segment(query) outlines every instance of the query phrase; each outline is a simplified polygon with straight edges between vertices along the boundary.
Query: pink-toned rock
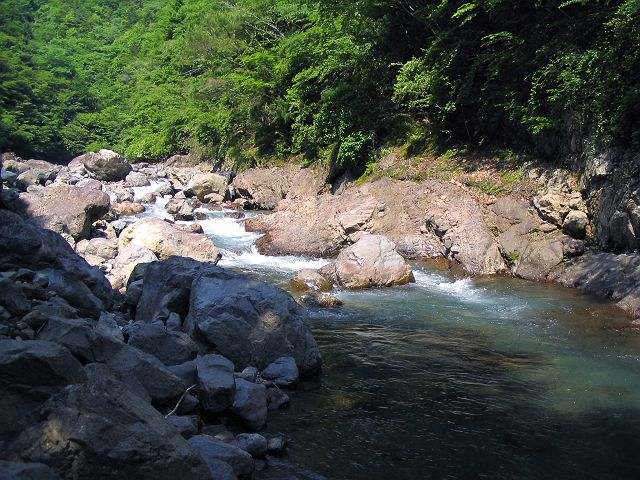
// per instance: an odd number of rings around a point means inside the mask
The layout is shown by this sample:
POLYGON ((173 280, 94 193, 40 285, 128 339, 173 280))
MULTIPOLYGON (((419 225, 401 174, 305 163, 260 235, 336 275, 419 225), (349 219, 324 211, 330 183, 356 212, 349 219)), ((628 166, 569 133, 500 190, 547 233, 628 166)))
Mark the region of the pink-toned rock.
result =
POLYGON ((21 210, 35 223, 40 226, 54 231, 58 233, 69 235, 76 240, 89 237, 92 223, 99 219, 108 212, 110 203, 109 196, 100 190, 99 185, 89 183, 85 186, 51 185, 29 193, 20 194, 19 201, 21 210))
POLYGON ((411 268, 395 249, 395 244, 385 237, 378 235, 364 235, 361 239, 341 252, 335 263, 336 276, 339 283, 344 287, 354 289, 381 286, 403 285, 415 281, 411 268))

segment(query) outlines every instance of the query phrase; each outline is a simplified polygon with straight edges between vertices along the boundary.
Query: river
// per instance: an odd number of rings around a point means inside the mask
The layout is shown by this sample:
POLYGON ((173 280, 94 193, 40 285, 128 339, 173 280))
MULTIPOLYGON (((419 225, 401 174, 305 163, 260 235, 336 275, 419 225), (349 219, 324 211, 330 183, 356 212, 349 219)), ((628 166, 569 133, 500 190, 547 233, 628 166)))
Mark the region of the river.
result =
MULTIPOLYGON (((561 287, 501 277, 469 279, 423 264, 413 264, 417 283, 401 287, 352 292, 336 291, 345 306, 336 310, 311 310, 312 326, 323 357, 323 374, 318 381, 304 383, 291 394, 292 404, 288 410, 271 414, 267 433, 283 432, 289 440, 289 461, 337 480, 514 479, 640 479, 640 333, 628 327, 629 319, 614 307, 561 287)), ((238 269, 287 289, 289 279, 298 269, 322 267, 326 260, 260 255, 254 245, 259 235, 244 231, 244 221, 227 216, 229 212, 204 210, 208 218, 199 222, 223 252, 222 266, 238 269)), ((145 215, 165 216, 161 203, 151 207, 145 215)))

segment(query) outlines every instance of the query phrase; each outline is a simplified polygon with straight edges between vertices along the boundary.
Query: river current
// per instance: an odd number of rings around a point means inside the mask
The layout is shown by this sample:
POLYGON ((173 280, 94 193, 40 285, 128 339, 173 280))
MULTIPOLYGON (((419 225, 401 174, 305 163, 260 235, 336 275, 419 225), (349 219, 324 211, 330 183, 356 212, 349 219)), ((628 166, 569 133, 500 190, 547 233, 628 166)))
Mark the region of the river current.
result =
MULTIPOLYGON (((283 432, 289 440, 289 461, 337 480, 516 479, 640 479, 640 332, 629 327, 629 319, 616 308, 568 289, 509 278, 464 278, 425 264, 414 264, 415 284, 395 288, 335 292, 345 305, 339 309, 311 311, 312 327, 323 357, 323 375, 316 381, 303 383, 292 394, 290 409, 271 414, 267 433, 283 432)), ((287 289, 290 278, 301 268, 320 268, 327 260, 287 256, 276 257, 260 255, 254 246, 259 234, 245 232, 243 219, 228 217, 229 212, 204 210, 208 218, 199 222, 223 253, 222 266, 238 269, 287 289)), ((162 199, 143 215, 165 216, 162 199)), ((146 189, 136 189, 139 197, 146 189)))

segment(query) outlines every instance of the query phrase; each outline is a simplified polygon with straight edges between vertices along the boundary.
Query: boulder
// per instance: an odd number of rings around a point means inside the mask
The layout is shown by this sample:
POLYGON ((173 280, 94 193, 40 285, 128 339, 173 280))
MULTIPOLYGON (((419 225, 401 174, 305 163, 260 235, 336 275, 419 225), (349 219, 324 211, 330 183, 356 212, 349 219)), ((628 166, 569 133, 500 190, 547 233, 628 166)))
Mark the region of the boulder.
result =
POLYGON ((207 262, 217 262, 221 256, 220 252, 213 242, 206 236, 202 234, 191 233, 163 220, 155 218, 151 218, 138 221, 125 229, 119 237, 119 244, 121 249, 131 244, 145 247, 152 251, 159 259, 164 260, 172 256, 184 256, 207 262))
POLYGON ((158 257, 149 249, 145 247, 131 243, 119 249, 117 257, 115 258, 114 267, 115 273, 121 278, 123 285, 127 285, 130 277, 135 268, 139 265, 146 264, 150 264, 157 261, 158 257))
POLYGON ((166 418, 167 422, 171 424, 178 432, 183 437, 187 439, 191 438, 198 433, 199 416, 183 416, 171 415, 166 418))
POLYGON ((90 176, 102 181, 114 182, 124 180, 132 170, 131 165, 126 161, 124 157, 115 152, 110 150, 102 149, 97 152, 93 152, 85 154, 78 158, 83 164, 90 176))
POLYGON ((277 387, 270 387, 266 389, 266 394, 267 404, 268 410, 277 410, 288 407, 291 400, 287 394, 277 387))
POLYGON ((53 395, 68 385, 86 381, 86 376, 80 364, 67 349, 57 344, 45 341, 22 341, 3 339, 0 342, 0 389, 3 393, 0 397, 0 449, 4 450, 3 443, 19 432, 34 421, 39 406, 53 395))
POLYGON ((173 257, 167 260, 150 264, 145 271, 142 291, 136 312, 136 321, 151 323, 160 320, 166 320, 172 311, 182 318, 187 316, 190 301, 191 287, 193 280, 203 264, 193 259, 182 257, 173 257))
POLYGON ((288 293, 273 285, 256 280, 244 275, 212 265, 203 265, 198 271, 191 285, 189 312, 185 320, 184 328, 195 338, 201 339, 212 348, 233 361, 239 369, 251 365, 262 369, 281 356, 293 356, 302 376, 316 373, 320 367, 320 354, 315 341, 305 321, 305 312, 288 293))
POLYGON ((576 238, 584 238, 587 233, 587 227, 589 224, 589 216, 584 212, 580 210, 570 210, 562 224, 562 229, 569 235, 576 238))
POLYGON ((335 263, 338 282, 346 288, 364 288, 376 286, 389 286, 406 284, 415 281, 410 267, 406 262, 395 250, 395 244, 385 237, 377 235, 365 235, 354 244, 344 249, 339 255, 335 263))
POLYGON ((149 186, 150 182, 148 178, 144 173, 137 171, 132 171, 128 173, 125 179, 125 183, 131 187, 138 187, 149 186))
POLYGON ((202 357, 198 357, 195 361, 198 382, 198 386, 200 390, 200 400, 203 407, 208 413, 219 413, 223 411, 233 404, 236 385, 234 374, 234 366, 232 362, 220 355, 209 354, 202 357))
POLYGON ((332 282, 313 269, 304 269, 296 273, 296 274, 291 281, 291 285, 294 290, 301 291, 315 290, 318 291, 330 291, 333 287, 332 282))
POLYGON ((103 216, 109 211, 110 201, 108 196, 94 185, 79 186, 63 185, 54 184, 32 193, 22 193, 18 199, 20 211, 27 216, 40 227, 52 230, 58 233, 70 235, 76 240, 89 237, 92 224, 103 216))
POLYGON ((613 301, 636 318, 640 318, 640 253, 617 255, 605 252, 590 252, 557 266, 549 275, 549 279, 571 288, 577 288, 583 292, 613 301))
POLYGON ((266 455, 267 447, 267 439, 262 435, 255 433, 241 433, 234 438, 232 444, 245 451, 255 458, 262 458, 266 455))
POLYGON ((119 216, 132 216, 143 213, 145 211, 145 207, 140 203, 127 201, 123 201, 123 202, 115 204, 113 207, 114 212, 119 216))
POLYGON ((118 351, 110 356, 107 363, 116 374, 123 378, 131 377, 141 384, 154 402, 161 404, 167 404, 183 394, 186 389, 184 382, 170 371, 159 359, 132 346, 123 345, 118 351))
POLYGON ((27 314, 31 310, 32 306, 31 302, 26 297, 23 291, 17 283, 7 278, 0 278, 0 306, 6 309, 9 313, 17 316, 21 316, 27 314))
POLYGON ((54 292, 65 300, 72 306, 76 308, 80 314, 97 319, 103 311, 109 306, 89 288, 86 283, 64 270, 49 268, 39 271, 40 275, 47 280, 48 284, 47 289, 54 292))
POLYGON ((120 183, 111 183, 103 185, 103 189, 109 196, 112 203, 133 202, 135 198, 133 189, 119 182, 120 183))
POLYGON ((172 480, 177 478, 210 479, 210 474, 205 465, 170 424, 152 406, 130 391, 128 387, 117 380, 105 365, 93 364, 86 367, 87 383, 69 386, 46 404, 41 421, 26 429, 10 444, 9 453, 27 461, 44 463, 58 471, 66 478, 78 478, 172 480))
POLYGON ((204 461, 208 464, 214 479, 218 479, 225 480, 233 478, 233 474, 240 477, 248 477, 253 473, 254 467, 254 461, 250 454, 233 445, 224 442, 214 437, 207 435, 197 435, 187 440, 192 449, 199 454, 204 461), (229 466, 232 472, 227 471, 229 466))
POLYGON ((296 466, 280 459, 269 457, 267 461, 267 467, 256 475, 256 480, 327 480, 326 477, 296 466))
POLYGON ((195 360, 191 361, 188 361, 178 365, 169 366, 167 367, 171 372, 182 380, 184 384, 190 386, 198 384, 198 378, 196 365, 195 360))
POLYGON ((535 197, 533 200, 533 204, 537 210, 541 218, 557 226, 562 227, 565 218, 569 211, 569 196, 563 193, 557 192, 550 192, 540 197, 535 197))
POLYGON ((96 256, 103 260, 111 260, 117 257, 118 251, 118 242, 116 238, 101 238, 93 238, 89 240, 82 240, 77 243, 75 247, 76 252, 84 256, 89 255, 96 256))
POLYGON ((17 185, 25 191, 30 185, 44 185, 55 180, 62 167, 42 160, 28 160, 23 164, 27 169, 20 172, 16 180, 17 185))
POLYGON ((295 361, 292 357, 280 357, 265 368, 261 374, 264 379, 274 382, 276 385, 286 387, 296 384, 299 379, 299 373, 295 361))
POLYGON ((0 461, 0 480, 61 480, 57 474, 46 465, 39 463, 24 463, 0 461))
POLYGON ((187 196, 195 196, 202 202, 204 202, 207 195, 214 193, 224 195, 226 191, 228 182, 227 178, 221 175, 214 173, 197 173, 189 181, 184 190, 187 196))
POLYGON ((260 430, 266 425, 268 410, 267 411, 266 388, 264 384, 256 384, 240 378, 237 378, 235 393, 231 410, 236 415, 250 428, 254 430, 260 430))
POLYGON ((268 169, 260 168, 249 169, 237 175, 233 181, 233 186, 239 195, 254 202, 259 209, 274 209, 279 202, 286 197, 293 198, 311 197, 328 189, 326 182, 326 172, 316 168, 304 168, 294 165, 268 169))
POLYGON ((115 353, 121 348, 122 344, 118 339, 110 335, 106 335, 100 331, 92 329, 89 322, 84 319, 67 319, 55 317, 49 317, 44 325, 38 335, 38 339, 53 342, 65 347, 77 358, 84 363, 99 362, 104 362, 108 361, 109 357, 115 353))
POLYGON ((128 327, 127 331, 129 335, 128 343, 133 346, 156 357, 166 365, 177 365, 186 362, 195 358, 198 350, 197 346, 189 336, 182 332, 167 330, 164 325, 137 322, 133 325, 128 327))

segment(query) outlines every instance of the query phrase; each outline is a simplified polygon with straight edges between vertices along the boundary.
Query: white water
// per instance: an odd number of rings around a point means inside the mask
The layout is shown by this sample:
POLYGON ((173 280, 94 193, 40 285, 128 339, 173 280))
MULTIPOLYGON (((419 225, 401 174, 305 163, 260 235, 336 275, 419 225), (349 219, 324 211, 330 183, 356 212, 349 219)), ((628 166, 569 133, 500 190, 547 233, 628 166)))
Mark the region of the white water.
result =
MULTIPOLYGON (((245 227, 246 218, 262 212, 242 212, 243 218, 233 218, 238 213, 234 210, 222 209, 217 211, 206 208, 198 208, 194 212, 207 218, 196 220, 202 227, 205 234, 211 238, 224 256, 220 262, 221 266, 248 270, 272 276, 283 281, 288 279, 296 272, 303 269, 318 269, 330 262, 326 259, 291 256, 272 256, 260 254, 255 243, 263 235, 253 232, 246 232, 245 227)), ((511 299, 501 299, 507 301, 502 305, 500 299, 476 284, 472 278, 452 279, 446 275, 431 271, 414 268, 415 283, 400 289, 392 289, 351 292, 336 292, 338 296, 345 298, 356 296, 362 298, 384 295, 401 295, 405 288, 444 298, 449 298, 451 302, 480 305, 494 305, 497 311, 504 311, 508 315, 515 306, 511 299)), ((137 218, 154 217, 173 220, 172 216, 166 212, 165 207, 170 198, 157 197, 155 204, 145 204, 146 211, 137 218)), ((134 198, 139 201, 147 194, 156 191, 163 182, 154 182, 148 186, 134 188, 134 198)), ((177 221, 181 224, 189 224, 194 222, 177 221)))

